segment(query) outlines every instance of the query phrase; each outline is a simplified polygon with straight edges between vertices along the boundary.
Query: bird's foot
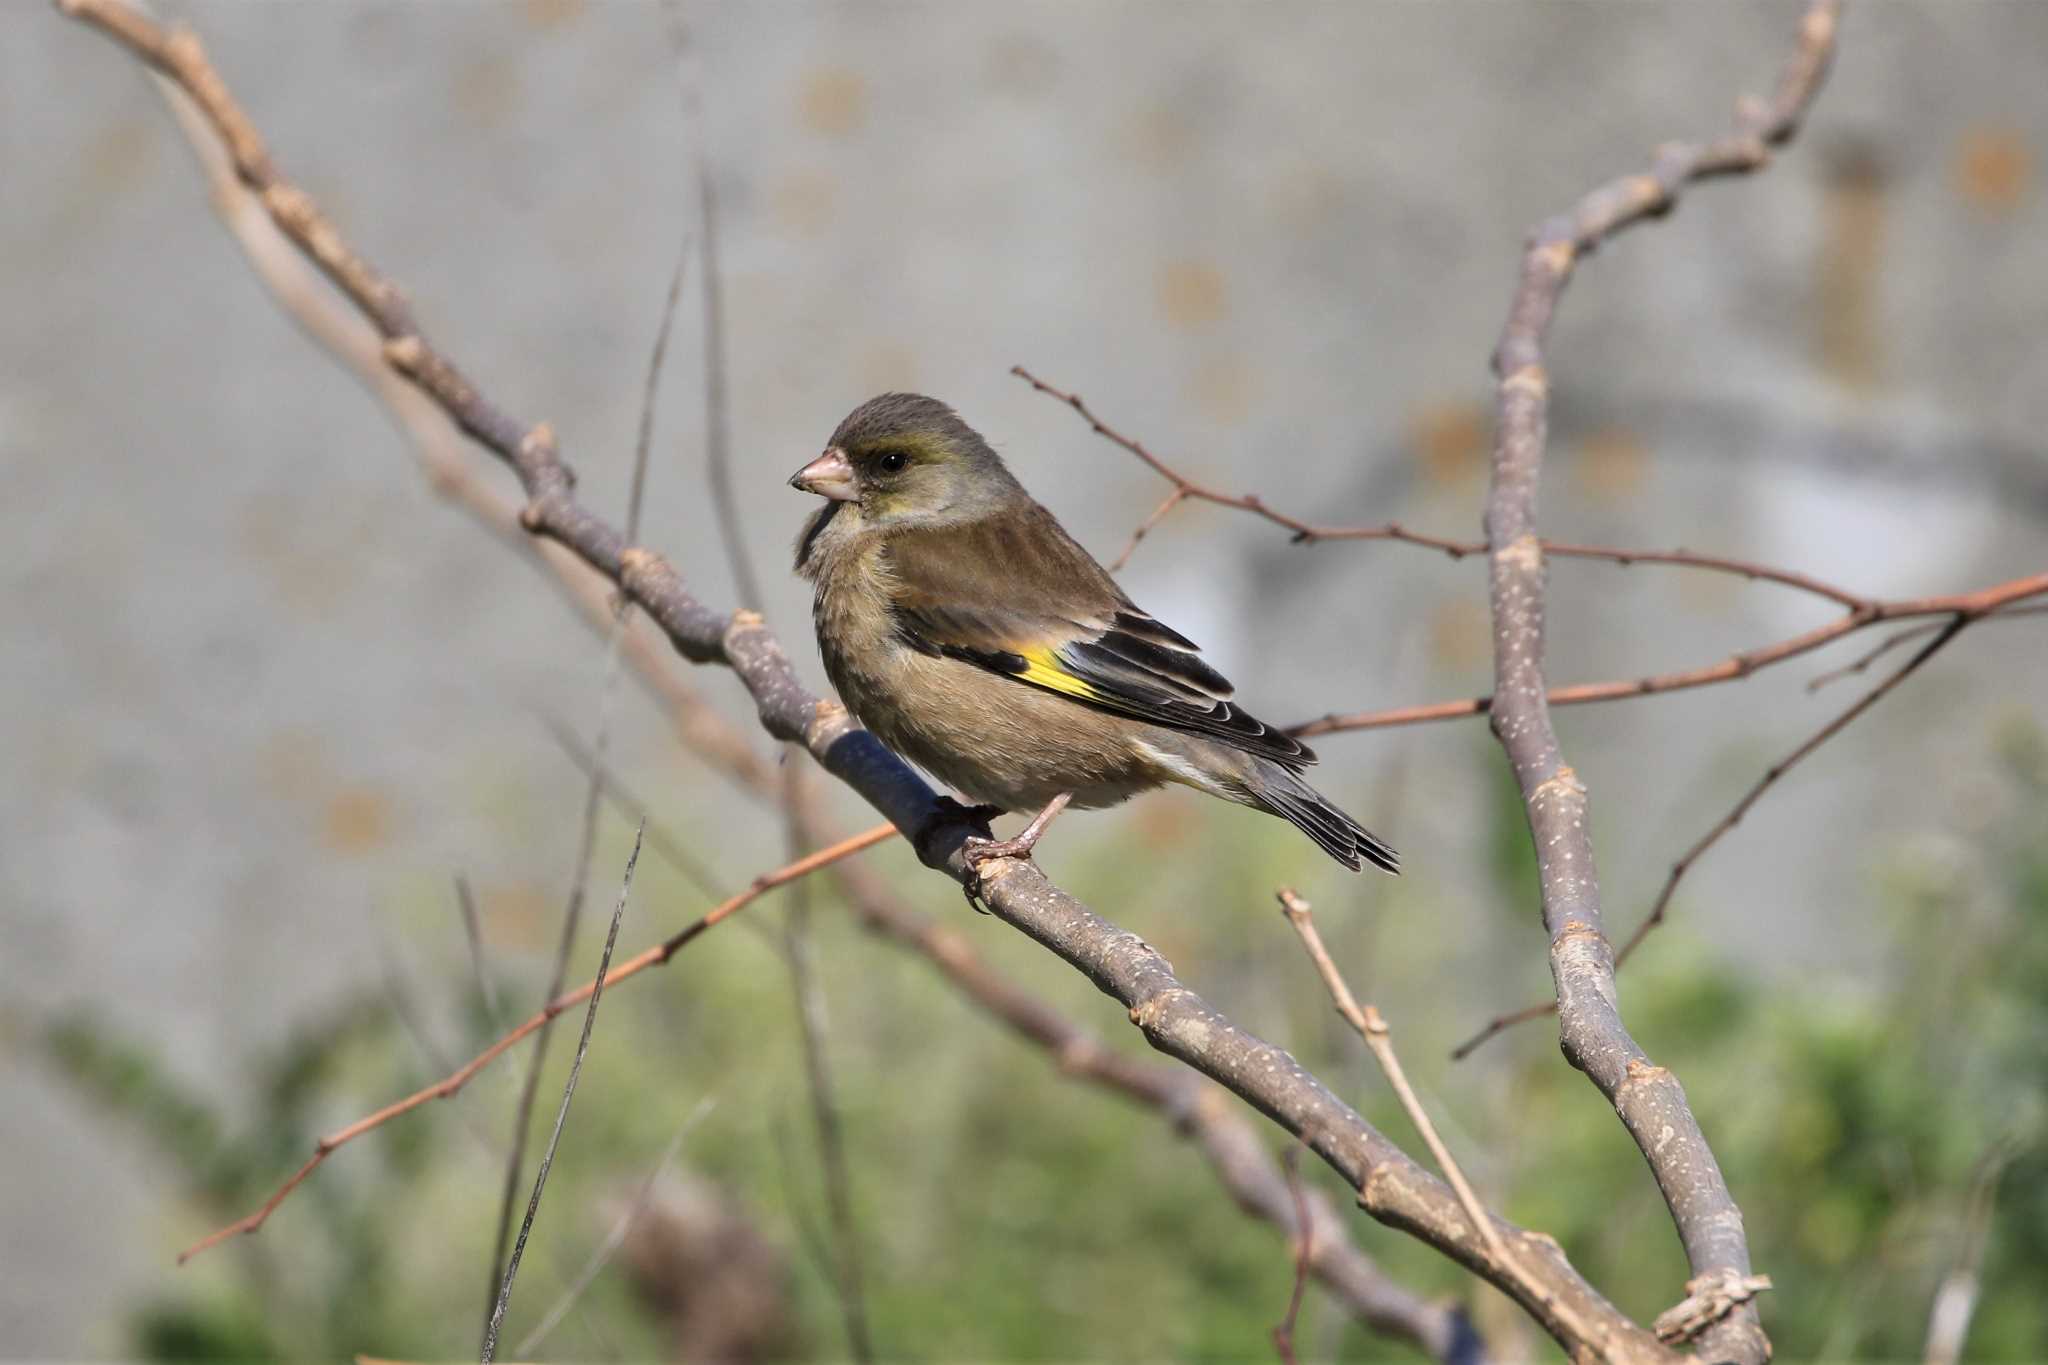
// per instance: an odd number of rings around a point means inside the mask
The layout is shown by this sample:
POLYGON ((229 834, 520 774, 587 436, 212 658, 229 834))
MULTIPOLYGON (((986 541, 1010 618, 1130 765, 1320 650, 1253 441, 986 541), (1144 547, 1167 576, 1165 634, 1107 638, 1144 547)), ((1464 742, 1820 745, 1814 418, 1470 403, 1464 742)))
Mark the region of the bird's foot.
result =
POLYGON ((1029 859, 1036 844, 1049 826, 1071 800, 1071 794, 1060 794, 1045 806, 1017 836, 1002 840, 975 838, 969 840, 961 851, 967 874, 964 885, 969 902, 978 910, 986 913, 982 900, 982 864, 1008 858, 1029 859))

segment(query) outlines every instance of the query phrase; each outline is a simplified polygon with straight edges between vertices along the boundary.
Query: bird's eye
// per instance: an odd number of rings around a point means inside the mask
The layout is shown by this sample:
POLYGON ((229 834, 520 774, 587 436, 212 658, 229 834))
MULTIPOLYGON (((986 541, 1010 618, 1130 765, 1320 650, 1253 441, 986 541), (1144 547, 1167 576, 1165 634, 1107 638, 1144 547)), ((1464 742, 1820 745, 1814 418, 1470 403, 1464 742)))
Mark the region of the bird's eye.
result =
POLYGON ((908 460, 907 454, 901 451, 886 451, 877 458, 877 466, 885 473, 896 473, 901 471, 907 466, 908 460))

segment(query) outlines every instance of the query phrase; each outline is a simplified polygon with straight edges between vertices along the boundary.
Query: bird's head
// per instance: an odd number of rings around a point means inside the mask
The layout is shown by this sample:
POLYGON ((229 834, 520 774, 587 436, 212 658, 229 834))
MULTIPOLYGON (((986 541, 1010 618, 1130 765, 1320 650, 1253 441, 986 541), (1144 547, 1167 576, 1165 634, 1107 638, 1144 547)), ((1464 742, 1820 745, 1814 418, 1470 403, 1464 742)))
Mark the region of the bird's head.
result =
POLYGON ((838 502, 857 502, 867 526, 898 528, 941 525, 977 519, 1001 508, 1022 491, 992 448, 947 405, 929 397, 893 392, 868 400, 839 423, 824 452, 789 479, 792 486, 838 502))

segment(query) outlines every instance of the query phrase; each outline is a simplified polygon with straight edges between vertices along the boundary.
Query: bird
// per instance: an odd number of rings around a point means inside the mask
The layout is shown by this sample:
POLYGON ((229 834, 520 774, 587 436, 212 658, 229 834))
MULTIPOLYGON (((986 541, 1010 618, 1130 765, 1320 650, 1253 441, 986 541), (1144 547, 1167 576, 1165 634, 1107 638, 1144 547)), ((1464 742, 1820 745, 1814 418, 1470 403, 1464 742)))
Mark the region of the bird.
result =
POLYGON ((1365 863, 1398 874, 1395 850, 1302 780, 1316 755, 1297 739, 1256 719, 1237 704, 1232 686, 1186 637, 1135 605, 1101 566, 1017 480, 990 444, 946 403, 917 393, 885 393, 859 405, 837 426, 823 451, 789 478, 790 486, 825 499, 795 541, 795 571, 814 585, 813 622, 825 671, 849 712, 891 750, 979 805, 945 800, 917 834, 918 851, 946 820, 966 820, 985 832, 964 845, 971 901, 983 863, 1001 857, 1026 858, 1061 810, 1109 807, 1153 788, 1176 783, 1288 820, 1334 860, 1357 872, 1365 863), (985 831, 994 814, 1035 812, 1019 836, 1001 841, 985 831))

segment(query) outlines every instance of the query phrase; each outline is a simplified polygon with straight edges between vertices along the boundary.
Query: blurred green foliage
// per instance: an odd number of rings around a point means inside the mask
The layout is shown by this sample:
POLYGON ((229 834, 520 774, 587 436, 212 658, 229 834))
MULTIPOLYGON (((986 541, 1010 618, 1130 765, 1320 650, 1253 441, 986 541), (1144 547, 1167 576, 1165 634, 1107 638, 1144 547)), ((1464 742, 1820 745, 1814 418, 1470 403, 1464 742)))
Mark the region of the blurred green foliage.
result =
MULTIPOLYGON (((1622 980, 1637 1037, 1684 1080, 1746 1212, 1756 1261, 1777 1283, 1764 1306, 1780 1359, 1919 1358, 1932 1294, 1965 1247, 1969 1189, 2000 1160, 1969 1359, 2048 1358, 2048 741, 2018 724, 1996 737, 1996 775, 1957 828, 1904 840, 1843 893, 1867 896, 1869 941, 1844 957, 1880 970, 1785 980, 1743 969, 1710 948, 1712 906, 1686 903, 1622 980)), ((1159 1118, 1079 1086, 957 1000, 926 966, 827 914, 817 922, 876 1340, 889 1358, 1266 1359, 1292 1271, 1277 1233, 1242 1216, 1159 1118)), ((808 1241, 824 1223, 788 989, 769 935, 741 923, 607 1000, 512 1314, 511 1342, 551 1303, 610 1225, 603 1194, 632 1186, 704 1096, 718 1107, 687 1139, 680 1164, 711 1180, 790 1264, 786 1325, 808 1355, 844 1354, 829 1280, 808 1241)), ((128 1319, 132 1351, 149 1359, 469 1355, 476 1340, 516 1063, 340 1152, 262 1229, 165 1278, 128 1319)), ((1651 1180, 1609 1108, 1560 1058, 1545 1026, 1526 1026, 1456 1067, 1442 1053, 1460 1031, 1543 984, 1539 975, 1489 982, 1433 923, 1426 886, 1385 891, 1385 914, 1349 915, 1334 892, 1322 918, 1333 946, 1388 1006, 1403 1053, 1479 1184, 1516 1219, 1554 1234, 1592 1281, 1645 1321, 1676 1298, 1686 1270, 1651 1180)), ((181 1242, 255 1207, 310 1151, 316 1135, 429 1080, 495 1033, 458 961, 441 962, 452 1006, 427 1014, 410 1043, 388 990, 340 1002, 271 1049, 247 1076, 237 1113, 86 1013, 51 1021, 39 1036, 49 1064, 132 1131, 190 1194, 181 1242)), ((1228 857, 1131 857, 1136 822, 1069 829, 1072 882, 1128 920, 1249 1027, 1284 1040, 1403 1143, 1416 1144, 1274 919, 1255 911, 1301 858, 1287 831, 1191 805, 1201 842, 1228 857)), ((658 1357, 673 1338, 623 1266, 602 1275, 542 1354, 658 1357)), ((1139 1048, 1115 1011, 1057 962, 989 919, 965 923, 981 951, 1122 1046, 1139 1048)), ((1527 1334, 1509 1309, 1435 1255, 1360 1218, 1355 1237, 1411 1286, 1473 1301, 1486 1331, 1527 1334)), ((1490 874, 1520 933, 1533 931, 1527 834, 1511 792, 1491 802, 1490 874)), ((1404 1358, 1310 1292, 1299 1339, 1304 1358, 1404 1358)), ((625 937, 640 943, 696 912, 683 885, 647 867, 625 937)), ((891 852, 910 899, 946 915, 966 912, 891 852)), ((553 1046, 546 1112, 568 1059, 574 1027, 553 1046)), ((523 1001, 538 988, 508 975, 501 991, 523 1001)))

